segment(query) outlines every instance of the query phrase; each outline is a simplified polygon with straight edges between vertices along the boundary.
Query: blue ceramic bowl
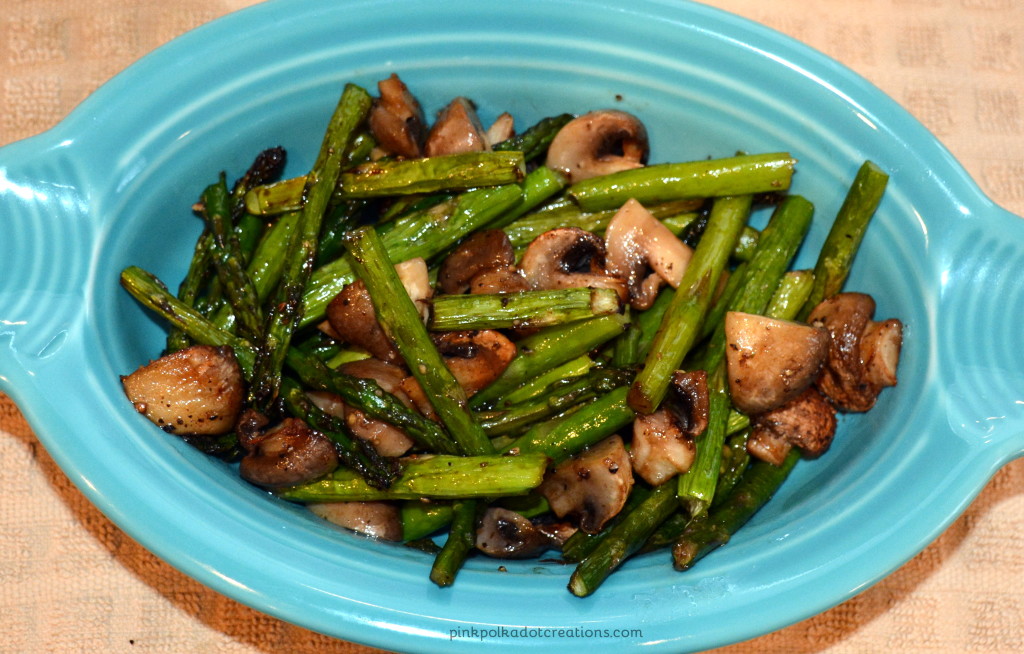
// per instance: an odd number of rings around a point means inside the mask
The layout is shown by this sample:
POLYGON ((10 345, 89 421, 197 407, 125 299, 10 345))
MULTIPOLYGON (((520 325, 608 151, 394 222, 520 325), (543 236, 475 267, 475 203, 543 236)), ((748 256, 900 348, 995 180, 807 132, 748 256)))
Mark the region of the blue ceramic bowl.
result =
POLYGON ((538 0, 519 2, 364 0, 338 4, 281 0, 240 12, 188 34, 143 59, 98 91, 51 132, 0 149, 0 387, 14 398, 50 453, 87 496, 132 537, 190 576, 256 609, 329 635, 402 651, 478 651, 481 647, 586 648, 593 652, 700 650, 753 637, 821 612, 867 588, 923 549, 966 507, 998 468, 1024 451, 1024 358, 1016 325, 1024 311, 1024 222, 991 204, 934 137, 884 94, 838 64, 775 32, 709 8, 687 2, 538 0), (485 121, 508 109, 523 126, 547 115, 616 105, 640 115, 651 129, 655 160, 683 160, 745 152, 790 150, 800 161, 793 190, 815 201, 819 218, 799 265, 809 265, 859 163, 870 158, 892 174, 890 186, 849 281, 849 287, 874 294, 882 317, 899 316, 907 327, 900 381, 870 414, 842 420, 838 440, 824 459, 800 464, 779 494, 732 541, 686 573, 675 573, 664 552, 632 559, 591 598, 577 599, 564 589, 570 570, 553 563, 472 559, 453 588, 440 590, 427 580, 430 557, 404 547, 372 542, 331 527, 241 481, 231 469, 153 428, 125 401, 117 378, 160 352, 163 329, 118 286, 119 270, 136 263, 177 284, 200 226, 188 207, 222 168, 238 175, 261 147, 287 146, 293 174, 308 169, 343 82, 373 83, 398 71, 431 112, 459 93, 476 99, 485 121))

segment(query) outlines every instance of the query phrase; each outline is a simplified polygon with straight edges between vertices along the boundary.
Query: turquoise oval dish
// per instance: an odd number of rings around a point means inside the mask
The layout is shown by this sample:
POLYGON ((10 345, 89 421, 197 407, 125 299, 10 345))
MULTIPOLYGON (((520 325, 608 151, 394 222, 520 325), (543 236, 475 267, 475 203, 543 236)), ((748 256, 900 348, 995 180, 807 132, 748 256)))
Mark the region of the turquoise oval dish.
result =
POLYGON ((0 149, 0 387, 13 397, 52 456, 84 494, 129 535, 190 577, 260 611, 319 632, 391 650, 445 653, 494 649, 680 652, 704 650, 755 637, 824 611, 888 575, 929 544, 961 513, 999 468, 1024 452, 1024 358, 1017 325, 1024 312, 1024 221, 992 204, 938 141, 890 98, 838 63, 769 29, 699 4, 678 1, 490 0, 357 0, 341 3, 278 0, 239 12, 184 35, 146 57, 97 91, 52 131, 0 149), (290 175, 308 170, 342 86, 350 80, 367 88, 396 71, 432 113, 458 94, 474 99, 485 122, 508 110, 522 126, 551 115, 614 106, 638 114, 650 130, 653 161, 688 160, 736 153, 790 151, 799 161, 792 190, 815 202, 817 219, 797 265, 810 266, 859 164, 870 158, 890 174, 890 185, 847 285, 875 296, 880 317, 899 317, 906 326, 899 381, 869 414, 841 418, 836 443, 822 459, 800 462, 777 496, 731 540, 685 573, 674 572, 667 552, 636 556, 586 600, 565 590, 571 568, 548 561, 470 560, 452 588, 439 589, 427 579, 432 557, 417 550, 369 540, 333 527, 239 479, 234 469, 153 428, 124 398, 119 378, 160 353, 164 327, 117 285, 121 269, 137 264, 173 285, 182 277, 201 226, 189 209, 198 194, 222 169, 238 176, 260 149, 281 144, 288 150, 290 175))

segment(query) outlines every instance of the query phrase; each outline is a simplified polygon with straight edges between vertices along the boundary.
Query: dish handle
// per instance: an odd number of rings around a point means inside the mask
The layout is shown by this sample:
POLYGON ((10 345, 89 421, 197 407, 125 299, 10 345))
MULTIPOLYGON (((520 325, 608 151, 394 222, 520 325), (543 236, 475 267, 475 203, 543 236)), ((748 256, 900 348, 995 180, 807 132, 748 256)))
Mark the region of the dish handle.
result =
POLYGON ((50 133, 3 147, 0 151, 0 388, 10 392, 29 385, 36 372, 47 366, 79 333, 85 310, 85 288, 96 240, 96 227, 89 218, 89 188, 75 161, 72 144, 50 133))
POLYGON ((934 316, 933 333, 937 335, 938 382, 943 388, 947 417, 954 432, 994 454, 998 465, 1024 455, 1024 219, 994 205, 974 214, 979 220, 968 219, 959 224, 965 227, 935 236, 946 241, 941 262, 938 303, 934 316))

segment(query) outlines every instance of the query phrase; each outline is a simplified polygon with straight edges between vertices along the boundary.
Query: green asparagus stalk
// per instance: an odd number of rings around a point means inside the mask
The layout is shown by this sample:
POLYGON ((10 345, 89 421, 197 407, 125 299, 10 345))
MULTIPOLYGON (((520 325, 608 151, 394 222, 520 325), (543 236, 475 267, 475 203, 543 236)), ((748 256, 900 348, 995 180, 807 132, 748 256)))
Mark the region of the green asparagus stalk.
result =
POLYGON ((498 411, 538 397, 548 392, 553 384, 580 377, 590 371, 594 367, 594 362, 589 355, 585 354, 552 368, 504 395, 500 401, 494 403, 493 408, 498 411))
POLYGON ((289 349, 286 361, 308 387, 337 394, 349 405, 370 416, 400 428, 421 447, 434 453, 457 454, 457 446, 438 424, 405 405, 400 399, 384 390, 375 380, 355 377, 330 368, 315 357, 304 353, 294 347, 289 349))
POLYGON ((465 392, 448 369, 423 324, 418 311, 401 282, 379 236, 372 227, 362 227, 350 232, 347 243, 353 264, 361 280, 365 283, 380 323, 395 345, 410 371, 419 383, 442 423, 458 445, 461 453, 478 455, 494 452, 491 444, 485 433, 468 409, 465 392))
POLYGON ((448 501, 426 501, 420 499, 401 502, 400 515, 403 531, 402 538, 404 542, 416 541, 430 536, 450 524, 453 516, 452 504, 448 501))
POLYGON ((375 488, 352 469, 340 468, 321 479, 275 491, 278 496, 294 502, 319 502, 438 499, 494 498, 524 494, 541 484, 548 461, 542 454, 514 456, 466 456, 432 455, 399 459, 399 474, 387 489, 375 488))
POLYGON ((351 171, 342 172, 340 189, 344 198, 366 198, 456 190, 521 183, 525 175, 523 153, 514 151, 496 152, 475 152, 437 156, 419 159, 368 162, 351 171))
POLYGON ((671 375, 678 368, 698 336, 714 290, 750 211, 751 196, 718 198, 713 206, 707 227, 657 332, 646 357, 644 367, 637 376, 629 395, 629 405, 638 412, 649 413, 656 409, 666 394, 671 375))
MULTIPOLYGON (((367 162, 341 174, 337 194, 338 200, 345 200, 439 192, 520 183, 525 175, 522 152, 473 152, 424 158, 367 162)), ((254 214, 263 215, 302 208, 307 177, 298 177, 255 188, 247 193, 245 200, 247 210, 254 214)))
POLYGON ((470 500, 461 500, 452 503, 452 523, 446 542, 436 557, 431 569, 430 580, 440 587, 447 587, 452 585, 465 560, 475 546, 476 524, 480 507, 477 501, 470 500))
POLYGON ((585 597, 595 592, 604 580, 630 556, 640 549, 657 528, 678 508, 674 483, 666 483, 655 488, 651 494, 632 511, 627 514, 623 518, 589 555, 580 562, 572 574, 568 586, 571 593, 579 597, 585 597))
POLYGON ((678 163, 657 164, 581 181, 570 186, 568 192, 585 211, 595 211, 618 208, 632 197, 645 205, 683 199, 746 195, 787 190, 791 182, 795 161, 788 153, 769 153, 754 155, 742 155, 728 158, 678 163))
POLYGON ((307 177, 306 198, 297 232, 290 245, 276 300, 271 305, 263 342, 258 352, 250 394, 253 405, 264 412, 277 398, 284 360, 294 331, 301 322, 305 311, 303 297, 317 254, 317 244, 323 217, 339 177, 343 156, 359 126, 364 122, 372 100, 365 90, 353 84, 347 84, 330 122, 317 159, 307 177))
POLYGON ((631 423, 636 414, 626 403, 627 387, 619 387, 571 413, 533 427, 506 448, 507 452, 530 453, 543 453, 556 465, 573 455, 611 435, 631 423))
POLYGON ((432 300, 429 327, 432 331, 438 331, 548 327, 609 314, 617 313, 620 309, 618 294, 611 289, 568 288, 565 289, 529 291, 501 294, 483 294, 439 295, 432 300))
POLYGON ((615 388, 629 383, 629 375, 624 371, 598 369, 579 377, 571 378, 555 384, 545 395, 516 404, 499 411, 478 413, 479 422, 490 437, 516 433, 533 424, 596 398, 615 388))
POLYGON ((788 271, 783 277, 765 313, 770 316, 787 316, 791 319, 795 319, 803 306, 807 304, 813 286, 814 274, 809 270, 788 271))
POLYGON ((749 430, 742 430, 727 438, 723 453, 722 468, 712 501, 711 508, 717 507, 727 498, 749 464, 751 459, 746 447, 749 430))
POLYGON ((501 399, 506 393, 524 384, 554 367, 585 354, 621 333, 626 327, 627 319, 618 313, 546 328, 517 342, 519 353, 497 380, 473 396, 469 405, 474 408, 482 408, 501 399))
POLYGON ((799 452, 795 447, 787 456, 782 465, 778 466, 762 461, 752 463, 725 501, 712 511, 701 518, 691 521, 681 536, 673 546, 673 565, 679 570, 686 570, 710 551, 728 542, 733 534, 753 516, 773 495, 800 458, 799 452))
POLYGON ((723 444, 726 436, 728 419, 731 403, 726 386, 724 365, 722 361, 708 378, 709 403, 708 423, 703 435, 698 439, 695 459, 689 470, 678 476, 677 487, 677 496, 682 507, 691 518, 704 514, 712 502, 720 472, 723 444))
MULTIPOLYGON (((381 237, 391 260, 402 261, 418 257, 429 259, 445 251, 465 236, 488 225, 520 200, 521 190, 517 184, 478 189, 464 193, 454 200, 420 213, 395 220, 381 237)), ((305 311, 299 326, 307 325, 322 319, 328 304, 346 285, 356 279, 349 257, 341 257, 314 272, 303 296, 305 311)))
POLYGON ((888 181, 888 174, 871 161, 865 161, 858 171, 820 251, 814 270, 814 286, 799 319, 805 319, 812 309, 823 300, 839 292, 843 286, 867 228, 880 203, 888 181))
POLYGON ((520 202, 491 224, 490 228, 502 228, 510 224, 531 211, 565 188, 567 181, 566 177, 561 173, 545 166, 540 166, 527 174, 522 183, 522 197, 520 202))
MULTIPOLYGON (((197 300, 208 277, 212 260, 212 242, 213 238, 208 229, 204 229, 197 240, 189 267, 179 287, 177 297, 185 306, 194 307, 197 300)), ((173 327, 168 331, 166 351, 171 352, 183 349, 189 346, 191 342, 187 335, 179 329, 173 327)))
POLYGON ((551 141, 560 129, 575 117, 570 114, 567 113, 544 118, 539 121, 519 134, 494 145, 493 149, 497 151, 519 151, 523 153, 525 160, 529 161, 545 154, 551 141))
POLYGON ((213 241, 213 260, 220 284, 225 294, 242 335, 256 342, 261 336, 263 319, 256 290, 244 267, 241 245, 233 228, 229 195, 224 174, 221 173, 219 181, 207 187, 201 197, 201 211, 213 241))
POLYGON ((195 342, 215 346, 231 346, 238 362, 247 378, 252 374, 255 357, 255 350, 251 344, 230 332, 217 327, 193 308, 183 303, 170 293, 162 282, 150 273, 136 266, 130 266, 121 271, 120 284, 139 302, 165 319, 172 327, 180 330, 195 342))
POLYGON ((287 410, 294 416, 303 420, 311 427, 327 436, 335 445, 340 461, 356 472, 372 487, 385 490, 394 482, 398 469, 396 462, 383 457, 367 442, 352 435, 343 420, 325 413, 316 407, 297 383, 289 378, 284 378, 282 382, 282 394, 287 410))

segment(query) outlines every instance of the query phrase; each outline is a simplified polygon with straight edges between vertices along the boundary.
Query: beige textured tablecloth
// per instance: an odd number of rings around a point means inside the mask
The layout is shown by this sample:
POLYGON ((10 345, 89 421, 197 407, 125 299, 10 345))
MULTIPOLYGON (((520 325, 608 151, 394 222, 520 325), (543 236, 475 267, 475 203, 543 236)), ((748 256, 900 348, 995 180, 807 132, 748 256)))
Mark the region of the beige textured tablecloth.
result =
MULTIPOLYGON (((143 652, 330 653, 369 652, 364 647, 331 639, 259 614, 192 581, 145 551, 91 506, 53 463, 8 397, 0 399, 0 652, 143 652)), ((873 81, 911 111, 948 146, 996 202, 1021 215, 1024 208, 1024 0, 713 0, 710 4, 765 23, 826 52, 873 81)), ((1024 652, 1024 459, 1003 468, 963 516, 933 544, 889 578, 833 610, 759 639, 719 650, 731 654, 754 652, 1024 652)), ((246 0, 3 0, 0 10, 0 145, 47 130, 101 83, 155 47, 190 28, 253 2, 246 0)))

